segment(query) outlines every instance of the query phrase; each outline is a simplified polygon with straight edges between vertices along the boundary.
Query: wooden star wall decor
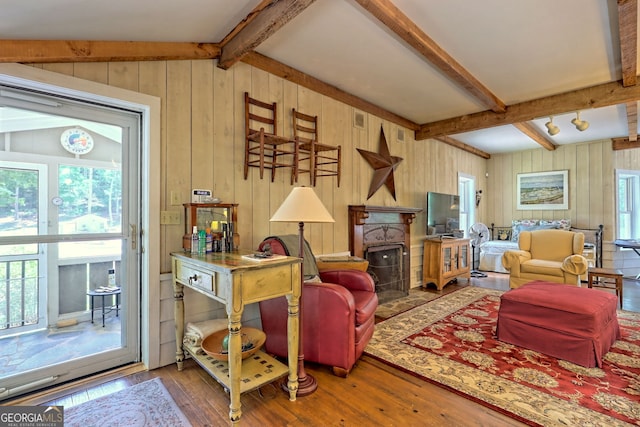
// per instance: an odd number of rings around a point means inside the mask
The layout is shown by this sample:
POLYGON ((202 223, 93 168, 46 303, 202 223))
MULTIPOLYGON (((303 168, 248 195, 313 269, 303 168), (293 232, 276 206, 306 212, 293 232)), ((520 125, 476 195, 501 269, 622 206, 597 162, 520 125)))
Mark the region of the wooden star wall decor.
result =
POLYGON ((391 156, 389 150, 382 126, 381 128, 378 153, 372 152, 357 148, 358 151, 374 170, 374 174, 371 182, 367 199, 371 198, 380 187, 384 184, 388 189, 395 200, 396 200, 394 177, 393 173, 399 164, 403 159, 396 156, 391 156))

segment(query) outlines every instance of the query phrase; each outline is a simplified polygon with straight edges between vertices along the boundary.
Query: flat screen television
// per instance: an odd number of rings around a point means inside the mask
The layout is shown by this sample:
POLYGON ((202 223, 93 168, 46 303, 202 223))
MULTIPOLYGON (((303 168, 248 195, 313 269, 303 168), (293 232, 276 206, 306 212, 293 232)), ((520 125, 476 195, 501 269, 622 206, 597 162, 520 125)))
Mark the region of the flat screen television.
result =
POLYGON ((449 234, 459 230, 459 225, 460 209, 459 196, 455 195, 432 192, 427 192, 427 234, 449 234))

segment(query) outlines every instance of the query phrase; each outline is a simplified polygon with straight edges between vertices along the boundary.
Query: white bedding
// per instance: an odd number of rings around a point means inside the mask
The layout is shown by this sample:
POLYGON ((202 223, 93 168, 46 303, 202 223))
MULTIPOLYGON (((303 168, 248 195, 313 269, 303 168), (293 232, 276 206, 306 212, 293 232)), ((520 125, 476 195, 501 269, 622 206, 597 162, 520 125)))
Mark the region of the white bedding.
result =
POLYGON ((503 273, 509 273, 502 265, 502 255, 507 250, 514 249, 518 249, 518 243, 513 241, 494 240, 485 242, 480 245, 480 256, 478 269, 482 271, 491 271, 503 273))
POLYGON ((492 240, 484 242, 480 245, 479 264, 478 269, 484 271, 491 271, 503 273, 509 273, 502 265, 502 256, 506 250, 518 250, 518 244, 517 239, 520 232, 525 230, 550 229, 555 228, 567 230, 571 229, 571 219, 550 220, 528 219, 512 220, 511 227, 497 227, 498 234, 492 235, 494 238, 505 234, 503 238, 508 240, 492 240))

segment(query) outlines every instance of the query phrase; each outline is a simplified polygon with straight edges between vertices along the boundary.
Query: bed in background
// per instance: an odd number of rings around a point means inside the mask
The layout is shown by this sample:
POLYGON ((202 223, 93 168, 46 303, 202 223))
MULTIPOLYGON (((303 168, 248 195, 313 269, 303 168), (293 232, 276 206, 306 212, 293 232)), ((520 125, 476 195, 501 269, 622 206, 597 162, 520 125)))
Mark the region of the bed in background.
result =
POLYGON ((524 220, 513 220, 511 226, 496 226, 492 223, 490 229, 490 240, 483 242, 480 246, 479 264, 478 269, 482 271, 490 271, 504 273, 509 273, 502 265, 502 256, 506 250, 514 249, 518 249, 518 237, 520 232, 524 230, 551 229, 563 229, 578 232, 582 232, 585 236, 585 250, 584 254, 588 261, 590 267, 602 267, 602 234, 603 226, 601 225, 596 229, 588 229, 576 227, 572 227, 570 220, 546 220, 526 219, 524 220))

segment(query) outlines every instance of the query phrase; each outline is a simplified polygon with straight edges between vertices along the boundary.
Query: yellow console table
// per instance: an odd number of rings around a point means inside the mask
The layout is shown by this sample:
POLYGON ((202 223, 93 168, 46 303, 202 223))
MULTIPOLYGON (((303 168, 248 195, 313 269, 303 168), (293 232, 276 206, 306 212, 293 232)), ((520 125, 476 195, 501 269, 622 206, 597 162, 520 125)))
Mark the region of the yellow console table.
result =
POLYGON ((298 387, 297 368, 298 359, 299 303, 301 290, 300 275, 301 258, 287 257, 264 261, 246 260, 241 252, 222 252, 203 255, 192 255, 188 253, 172 253, 172 262, 177 351, 176 356, 178 370, 182 370, 185 352, 191 355, 197 363, 221 384, 230 393, 230 409, 229 416, 232 424, 238 423, 241 416, 240 394, 257 388, 288 374, 288 387, 290 401, 295 401, 298 387), (241 344, 241 318, 245 305, 281 296, 288 296, 288 367, 260 350, 248 359, 242 361, 241 344), (184 309, 183 292, 185 286, 225 305, 229 323, 229 362, 221 362, 209 356, 198 347, 194 348, 183 344, 184 328, 184 309), (270 368, 265 371, 265 360, 270 368))

